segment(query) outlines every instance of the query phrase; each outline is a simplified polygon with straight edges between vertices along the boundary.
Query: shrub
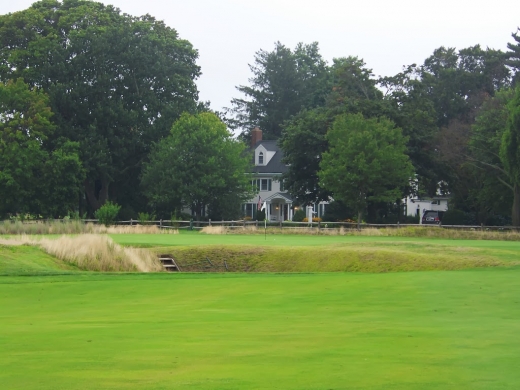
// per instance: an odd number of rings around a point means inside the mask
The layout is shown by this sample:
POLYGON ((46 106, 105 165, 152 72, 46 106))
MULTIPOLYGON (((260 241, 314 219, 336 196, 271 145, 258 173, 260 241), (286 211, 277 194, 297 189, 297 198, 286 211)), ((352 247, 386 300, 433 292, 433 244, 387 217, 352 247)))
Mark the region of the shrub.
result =
POLYGON ((121 207, 115 203, 108 201, 96 211, 95 214, 96 219, 98 219, 100 223, 103 223, 106 227, 114 223, 121 207))
POLYGON ((292 222, 308 222, 303 220, 306 219, 306 215, 304 210, 302 209, 300 209, 295 212, 292 220, 294 221, 292 222))
POLYGON ((148 213, 144 212, 140 212, 139 214, 138 212, 138 220, 141 225, 153 224, 154 223, 149 221, 155 221, 155 215, 153 214, 148 213))
MULTIPOLYGON (((317 223, 322 221, 322 219, 318 217, 313 217, 312 220, 313 223, 317 223)), ((304 218, 303 218, 302 222, 308 222, 308 218, 306 217, 304 218)))
POLYGON ((338 222, 343 221, 351 217, 355 214, 355 211, 348 207, 342 202, 337 200, 328 204, 325 208, 325 212, 323 216, 322 215, 323 221, 332 222, 338 222))
POLYGON ((266 218, 266 214, 265 210, 258 210, 256 214, 256 220, 259 221, 264 221, 266 218))
POLYGON ((442 220, 442 224, 445 225, 464 225, 465 219, 465 214, 464 212, 460 210, 456 210, 452 209, 453 210, 447 210, 444 214, 442 220))

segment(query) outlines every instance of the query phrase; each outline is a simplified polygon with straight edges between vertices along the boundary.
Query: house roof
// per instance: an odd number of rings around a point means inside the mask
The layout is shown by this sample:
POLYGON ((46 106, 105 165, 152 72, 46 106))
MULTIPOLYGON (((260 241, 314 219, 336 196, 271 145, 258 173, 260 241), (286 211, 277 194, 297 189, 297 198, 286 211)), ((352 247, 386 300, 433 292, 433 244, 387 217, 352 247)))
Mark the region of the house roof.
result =
POLYGON ((264 199, 264 201, 270 201, 272 200, 281 198, 287 201, 288 202, 292 202, 293 200, 292 196, 286 192, 278 192, 264 199))
POLYGON ((254 149, 255 149, 260 145, 262 145, 266 150, 271 151, 279 151, 280 149, 277 144, 277 141, 275 140, 260 140, 255 144, 254 149))
POLYGON ((273 140, 264 140, 256 142, 254 150, 261 145, 268 151, 275 152, 274 156, 272 157, 267 165, 260 166, 254 165, 254 154, 253 157, 253 173, 279 173, 281 174, 287 172, 287 165, 282 162, 283 153, 277 144, 277 141, 273 140))

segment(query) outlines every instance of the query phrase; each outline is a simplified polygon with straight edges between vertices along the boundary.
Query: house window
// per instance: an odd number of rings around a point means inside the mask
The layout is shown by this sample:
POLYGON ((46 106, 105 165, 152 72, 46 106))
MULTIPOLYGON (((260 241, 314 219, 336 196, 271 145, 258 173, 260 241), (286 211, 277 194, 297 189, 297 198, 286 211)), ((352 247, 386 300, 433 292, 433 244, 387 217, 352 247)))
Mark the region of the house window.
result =
POLYGON ((272 180, 270 179, 260 179, 260 190, 263 191, 271 191, 272 189, 272 180))
POLYGON ((280 190, 281 192, 286 190, 285 189, 284 181, 282 178, 280 181, 280 190))
POLYGON ((258 156, 258 165, 263 165, 264 163, 264 156, 263 152, 260 152, 258 156))
POLYGON ((272 179, 255 179, 257 180, 252 180, 251 183, 253 191, 271 191, 272 189, 272 179))

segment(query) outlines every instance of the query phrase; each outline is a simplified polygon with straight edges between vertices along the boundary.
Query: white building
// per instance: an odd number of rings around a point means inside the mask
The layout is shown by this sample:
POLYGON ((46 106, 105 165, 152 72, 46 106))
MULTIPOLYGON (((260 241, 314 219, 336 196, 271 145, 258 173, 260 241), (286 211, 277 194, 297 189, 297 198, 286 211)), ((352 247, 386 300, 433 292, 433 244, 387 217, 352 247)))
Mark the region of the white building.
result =
MULTIPOLYGON (((265 201, 266 205, 266 217, 268 221, 291 221, 294 214, 301 206, 294 204, 293 198, 284 187, 281 175, 287 171, 287 165, 282 162, 283 154, 275 140, 262 140, 262 132, 258 127, 252 130, 251 148, 254 161, 252 186, 256 188, 257 194, 254 198, 243 204, 243 215, 255 219, 257 214, 258 210, 265 201)), ((305 209, 307 217, 311 214, 320 217, 325 211, 325 201, 318 205, 310 206, 305 209)))
POLYGON ((435 196, 431 198, 427 198, 409 197, 404 200, 405 204, 405 212, 407 216, 415 216, 419 215, 421 218, 424 212, 429 210, 436 211, 448 211, 448 204, 449 196, 435 196))

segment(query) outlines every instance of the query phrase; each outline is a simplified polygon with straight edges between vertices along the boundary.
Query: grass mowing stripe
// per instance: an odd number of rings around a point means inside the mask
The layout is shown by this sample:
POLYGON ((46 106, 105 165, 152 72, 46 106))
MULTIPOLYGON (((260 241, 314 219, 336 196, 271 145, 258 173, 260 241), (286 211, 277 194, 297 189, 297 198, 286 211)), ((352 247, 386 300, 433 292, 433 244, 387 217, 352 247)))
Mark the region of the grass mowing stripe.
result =
POLYGON ((511 389, 520 386, 518 325, 519 318, 520 270, 485 269, 476 271, 377 274, 247 275, 232 278, 220 275, 149 275, 145 277, 98 274, 99 280, 58 283, 63 277, 47 277, 48 283, 0 284, 0 380, 5 388, 148 389, 377 389, 511 389))

